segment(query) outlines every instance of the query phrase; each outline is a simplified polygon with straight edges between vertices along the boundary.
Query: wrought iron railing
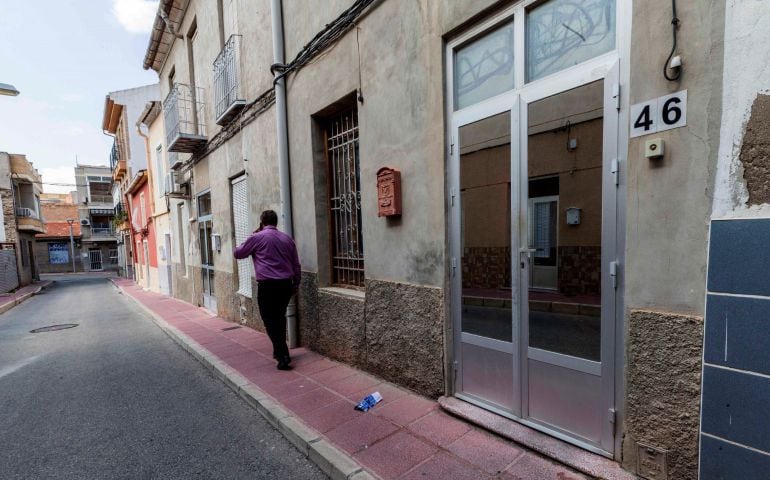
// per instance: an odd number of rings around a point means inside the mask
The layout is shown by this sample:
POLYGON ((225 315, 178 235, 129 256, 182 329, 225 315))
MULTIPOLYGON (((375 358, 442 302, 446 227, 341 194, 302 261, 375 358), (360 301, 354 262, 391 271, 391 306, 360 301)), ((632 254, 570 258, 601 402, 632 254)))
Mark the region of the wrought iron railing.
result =
POLYGON ((119 161, 120 161, 120 157, 118 145, 117 141, 114 141, 111 149, 110 156, 110 161, 111 171, 114 171, 117 166, 119 161))
POLYGON ((91 236, 114 236, 115 230, 111 227, 99 226, 95 226, 91 225, 91 236))
POLYGON ((30 208, 22 207, 17 207, 15 212, 17 217, 25 217, 37 219, 39 218, 35 210, 30 208))
POLYGON ((192 87, 186 84, 176 83, 163 102, 164 122, 166 133, 166 139, 169 151, 181 151, 185 152, 198 147, 201 140, 205 143, 206 139, 204 91, 201 87, 192 87))
POLYGON ((215 115, 218 125, 234 105, 245 103, 240 90, 240 78, 241 74, 240 67, 241 35, 231 35, 221 51, 213 63, 215 98, 215 115))

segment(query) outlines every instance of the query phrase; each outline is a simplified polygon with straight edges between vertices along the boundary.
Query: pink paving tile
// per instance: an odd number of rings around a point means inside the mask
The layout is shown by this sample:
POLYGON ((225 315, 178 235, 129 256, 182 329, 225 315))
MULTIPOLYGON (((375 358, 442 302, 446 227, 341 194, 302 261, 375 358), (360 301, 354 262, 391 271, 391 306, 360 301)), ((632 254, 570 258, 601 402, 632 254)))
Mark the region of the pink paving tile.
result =
POLYGON ((228 364, 232 361, 237 362, 243 359, 247 359, 258 356, 260 355, 252 350, 246 348, 239 345, 234 342, 231 342, 230 347, 228 351, 217 356, 228 364))
POLYGON ((263 389, 301 379, 305 380, 307 378, 290 371, 283 371, 277 370, 273 364, 267 366, 257 368, 249 372, 243 373, 244 377, 256 384, 259 388, 263 389))
POLYGON ((472 430, 448 446, 447 449, 458 456, 492 474, 497 474, 501 472, 522 454, 523 450, 483 432, 476 430, 472 430))
POLYGON ((472 428, 464 422, 440 412, 435 412, 414 422, 408 426, 408 429, 420 436, 442 447, 451 443, 469 431, 472 428))
POLYGON ((551 462, 543 458, 530 453, 527 453, 514 463, 505 473, 501 478, 505 480, 527 480, 531 479, 546 480, 586 480, 585 476, 573 472, 560 465, 551 462))
POLYGON ((398 430, 396 425, 384 419, 363 412, 360 417, 339 426, 327 432, 326 435, 335 445, 351 453, 354 453, 369 447, 377 441, 398 430))
POLYGON ((320 408, 331 404, 340 399, 338 395, 324 388, 318 388, 318 389, 298 395, 283 401, 284 406, 288 408, 303 418, 311 417, 320 408))
POLYGON ((367 395, 371 394, 374 391, 379 391, 383 398, 383 400, 375 407, 378 409, 403 397, 410 393, 391 384, 383 382, 374 388, 368 388, 346 396, 351 400, 357 403, 367 395))
POLYGON ((292 364, 297 372, 306 375, 310 375, 336 367, 338 364, 325 358, 318 360, 309 359, 306 361, 299 359, 296 362, 293 356, 292 358, 292 364))
POLYGON ((339 364, 331 368, 307 375, 320 383, 326 385, 351 376, 357 372, 353 369, 339 364))
POLYGON ((317 390, 320 386, 318 384, 306 378, 301 378, 283 383, 274 383, 263 389, 279 401, 283 402, 291 398, 308 392, 317 390))
POLYGON ((354 455, 363 464, 384 478, 395 478, 411 469, 438 451, 435 447, 426 443, 403 430, 393 435, 354 455))
MULTIPOLYGON (((460 460, 456 457, 445 452, 440 452, 416 467, 400 478, 404 480, 450 479, 453 480, 479 480, 491 478, 491 477, 479 469, 460 460)), ((531 480, 539 480, 539 477, 532 477, 531 480)))
POLYGON ((378 415, 388 419, 401 426, 405 426, 435 410, 438 408, 437 403, 414 394, 410 394, 396 400, 379 408, 374 412, 378 415))
POLYGON ((354 410, 354 404, 346 400, 339 400, 330 404, 308 414, 300 414, 301 418, 310 426, 320 432, 324 433, 355 418, 365 414, 361 412, 354 410))
POLYGON ((353 375, 330 383, 326 387, 344 396, 364 390, 370 390, 374 391, 376 385, 380 384, 381 381, 373 377, 361 373, 357 373, 353 375))
POLYGON ((257 369, 272 365, 274 367, 275 363, 272 359, 268 359, 254 352, 250 352, 250 354, 242 357, 232 358, 227 360, 227 364, 242 374, 255 371, 257 369))

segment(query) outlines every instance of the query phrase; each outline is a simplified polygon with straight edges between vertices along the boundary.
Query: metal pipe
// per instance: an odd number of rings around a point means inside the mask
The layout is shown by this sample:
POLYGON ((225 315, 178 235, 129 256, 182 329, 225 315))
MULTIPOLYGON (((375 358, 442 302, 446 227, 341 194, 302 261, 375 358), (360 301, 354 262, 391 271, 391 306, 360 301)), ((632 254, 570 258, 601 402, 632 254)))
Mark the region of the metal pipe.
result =
MULTIPOLYGON (((274 83, 276 108, 277 136, 278 164, 282 225, 284 232, 293 237, 293 228, 291 194, 291 186, 288 141, 288 128, 286 98, 286 79, 279 71, 275 70, 274 75, 276 79, 274 83)), ((282 0, 271 0, 272 41, 273 45, 274 64, 284 64, 285 60, 283 23, 282 14, 282 0)), ((287 311, 287 336, 289 348, 296 348, 298 344, 296 294, 290 302, 287 311)))
POLYGON ((70 245, 73 273, 77 273, 76 272, 75 258, 74 249, 73 224, 75 220, 73 219, 67 219, 69 226, 70 245))

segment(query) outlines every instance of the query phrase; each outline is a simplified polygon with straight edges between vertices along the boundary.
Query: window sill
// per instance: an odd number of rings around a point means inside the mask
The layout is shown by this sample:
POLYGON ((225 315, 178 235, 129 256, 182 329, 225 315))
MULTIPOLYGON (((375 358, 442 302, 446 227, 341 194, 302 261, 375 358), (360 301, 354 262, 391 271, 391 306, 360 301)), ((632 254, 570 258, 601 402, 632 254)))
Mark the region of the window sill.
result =
POLYGON ((347 297, 352 299, 361 300, 361 301, 365 300, 365 291, 340 287, 319 287, 318 289, 319 293, 326 293, 341 296, 347 297))

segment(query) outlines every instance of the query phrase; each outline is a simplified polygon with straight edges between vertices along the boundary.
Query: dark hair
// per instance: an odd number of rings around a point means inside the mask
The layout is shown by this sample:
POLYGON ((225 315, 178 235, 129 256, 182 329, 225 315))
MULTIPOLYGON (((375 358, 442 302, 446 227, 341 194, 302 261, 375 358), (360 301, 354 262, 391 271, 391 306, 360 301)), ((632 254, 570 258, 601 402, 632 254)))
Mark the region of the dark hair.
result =
POLYGON ((277 226, 278 218, 276 212, 272 210, 266 210, 261 213, 260 222, 264 225, 277 226))

